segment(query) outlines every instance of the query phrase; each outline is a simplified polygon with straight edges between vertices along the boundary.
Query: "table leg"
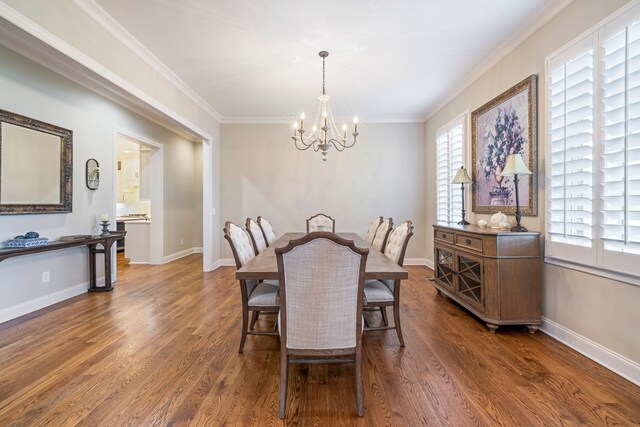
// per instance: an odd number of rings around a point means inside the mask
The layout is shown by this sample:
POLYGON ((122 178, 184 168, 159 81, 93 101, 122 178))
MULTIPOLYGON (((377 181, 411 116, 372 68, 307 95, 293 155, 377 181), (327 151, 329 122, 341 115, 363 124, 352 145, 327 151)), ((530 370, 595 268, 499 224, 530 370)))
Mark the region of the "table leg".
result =
POLYGON ((96 245, 94 244, 87 245, 89 252, 89 266, 90 286, 89 290, 91 291, 97 287, 96 280, 97 282, 96 275, 97 277, 96 266, 96 256, 95 249, 96 245))
POLYGON ((104 247, 104 252, 105 274, 105 291, 109 291, 113 289, 111 281, 112 281, 111 276, 111 247, 114 242, 107 238, 104 247))

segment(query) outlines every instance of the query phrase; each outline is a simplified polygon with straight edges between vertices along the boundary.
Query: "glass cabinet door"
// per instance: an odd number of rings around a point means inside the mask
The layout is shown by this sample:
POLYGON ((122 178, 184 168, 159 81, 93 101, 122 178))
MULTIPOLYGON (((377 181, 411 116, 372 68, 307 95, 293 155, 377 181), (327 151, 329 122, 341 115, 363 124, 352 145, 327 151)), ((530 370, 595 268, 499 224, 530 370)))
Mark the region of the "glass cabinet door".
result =
POLYGON ((458 285, 457 292, 464 300, 481 309, 484 307, 483 283, 482 276, 483 272, 482 263, 482 259, 464 254, 457 254, 457 267, 458 285))
POLYGON ((452 251, 436 247, 436 279, 438 283, 454 292, 455 288, 455 284, 454 279, 455 279, 454 256, 452 251))

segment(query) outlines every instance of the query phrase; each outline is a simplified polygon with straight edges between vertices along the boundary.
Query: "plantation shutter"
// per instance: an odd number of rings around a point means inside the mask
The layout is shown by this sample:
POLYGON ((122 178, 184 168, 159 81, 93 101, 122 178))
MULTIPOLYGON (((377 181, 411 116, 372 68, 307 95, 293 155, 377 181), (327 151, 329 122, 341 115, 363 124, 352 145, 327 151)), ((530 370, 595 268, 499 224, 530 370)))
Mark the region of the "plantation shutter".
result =
POLYGON ((455 186, 451 183, 457 171, 463 164, 464 130, 464 117, 460 117, 452 122, 448 125, 438 130, 436 138, 436 221, 449 223, 456 222, 461 219, 462 198, 461 194, 460 185, 455 186))
POLYGON ((592 41, 588 39, 550 63, 548 78, 549 121, 547 190, 548 202, 547 231, 552 242, 591 248, 593 239, 593 188, 594 106, 594 59, 592 41))
POLYGON ((601 174, 601 195, 602 235, 605 250, 635 254, 640 254, 640 24, 633 22, 629 24, 614 22, 603 31, 602 56, 602 137, 600 150, 602 159, 601 174))

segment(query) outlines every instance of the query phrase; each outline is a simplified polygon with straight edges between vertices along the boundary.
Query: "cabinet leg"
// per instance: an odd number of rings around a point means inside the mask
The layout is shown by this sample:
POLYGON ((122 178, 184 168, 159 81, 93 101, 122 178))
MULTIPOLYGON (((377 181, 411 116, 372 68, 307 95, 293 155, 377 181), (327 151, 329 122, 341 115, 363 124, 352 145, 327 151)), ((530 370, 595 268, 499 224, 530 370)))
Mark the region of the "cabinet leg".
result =
POLYGON ((538 330, 540 325, 527 325, 527 330, 528 328, 529 333, 533 334, 538 330))
POLYGON ((486 323, 487 328, 489 329, 490 333, 496 333, 494 332, 498 329, 499 325, 490 323, 486 323))

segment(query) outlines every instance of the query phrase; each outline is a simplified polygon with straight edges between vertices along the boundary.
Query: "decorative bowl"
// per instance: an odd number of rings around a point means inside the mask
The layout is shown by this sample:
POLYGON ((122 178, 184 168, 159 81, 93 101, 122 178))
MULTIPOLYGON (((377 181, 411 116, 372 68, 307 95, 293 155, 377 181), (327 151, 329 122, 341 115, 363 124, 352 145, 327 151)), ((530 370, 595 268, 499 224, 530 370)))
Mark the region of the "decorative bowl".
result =
POLYGON ((500 224, 503 222, 507 222, 508 221, 507 217, 504 213, 500 212, 499 212, 491 216, 490 220, 492 228, 500 228, 500 224))
POLYGON ((4 242, 4 248, 20 248, 41 246, 47 244, 49 238, 41 237, 43 238, 17 239, 11 239, 4 242))
POLYGON ((481 228, 486 228, 487 226, 487 221, 482 219, 478 221, 477 225, 481 228))

